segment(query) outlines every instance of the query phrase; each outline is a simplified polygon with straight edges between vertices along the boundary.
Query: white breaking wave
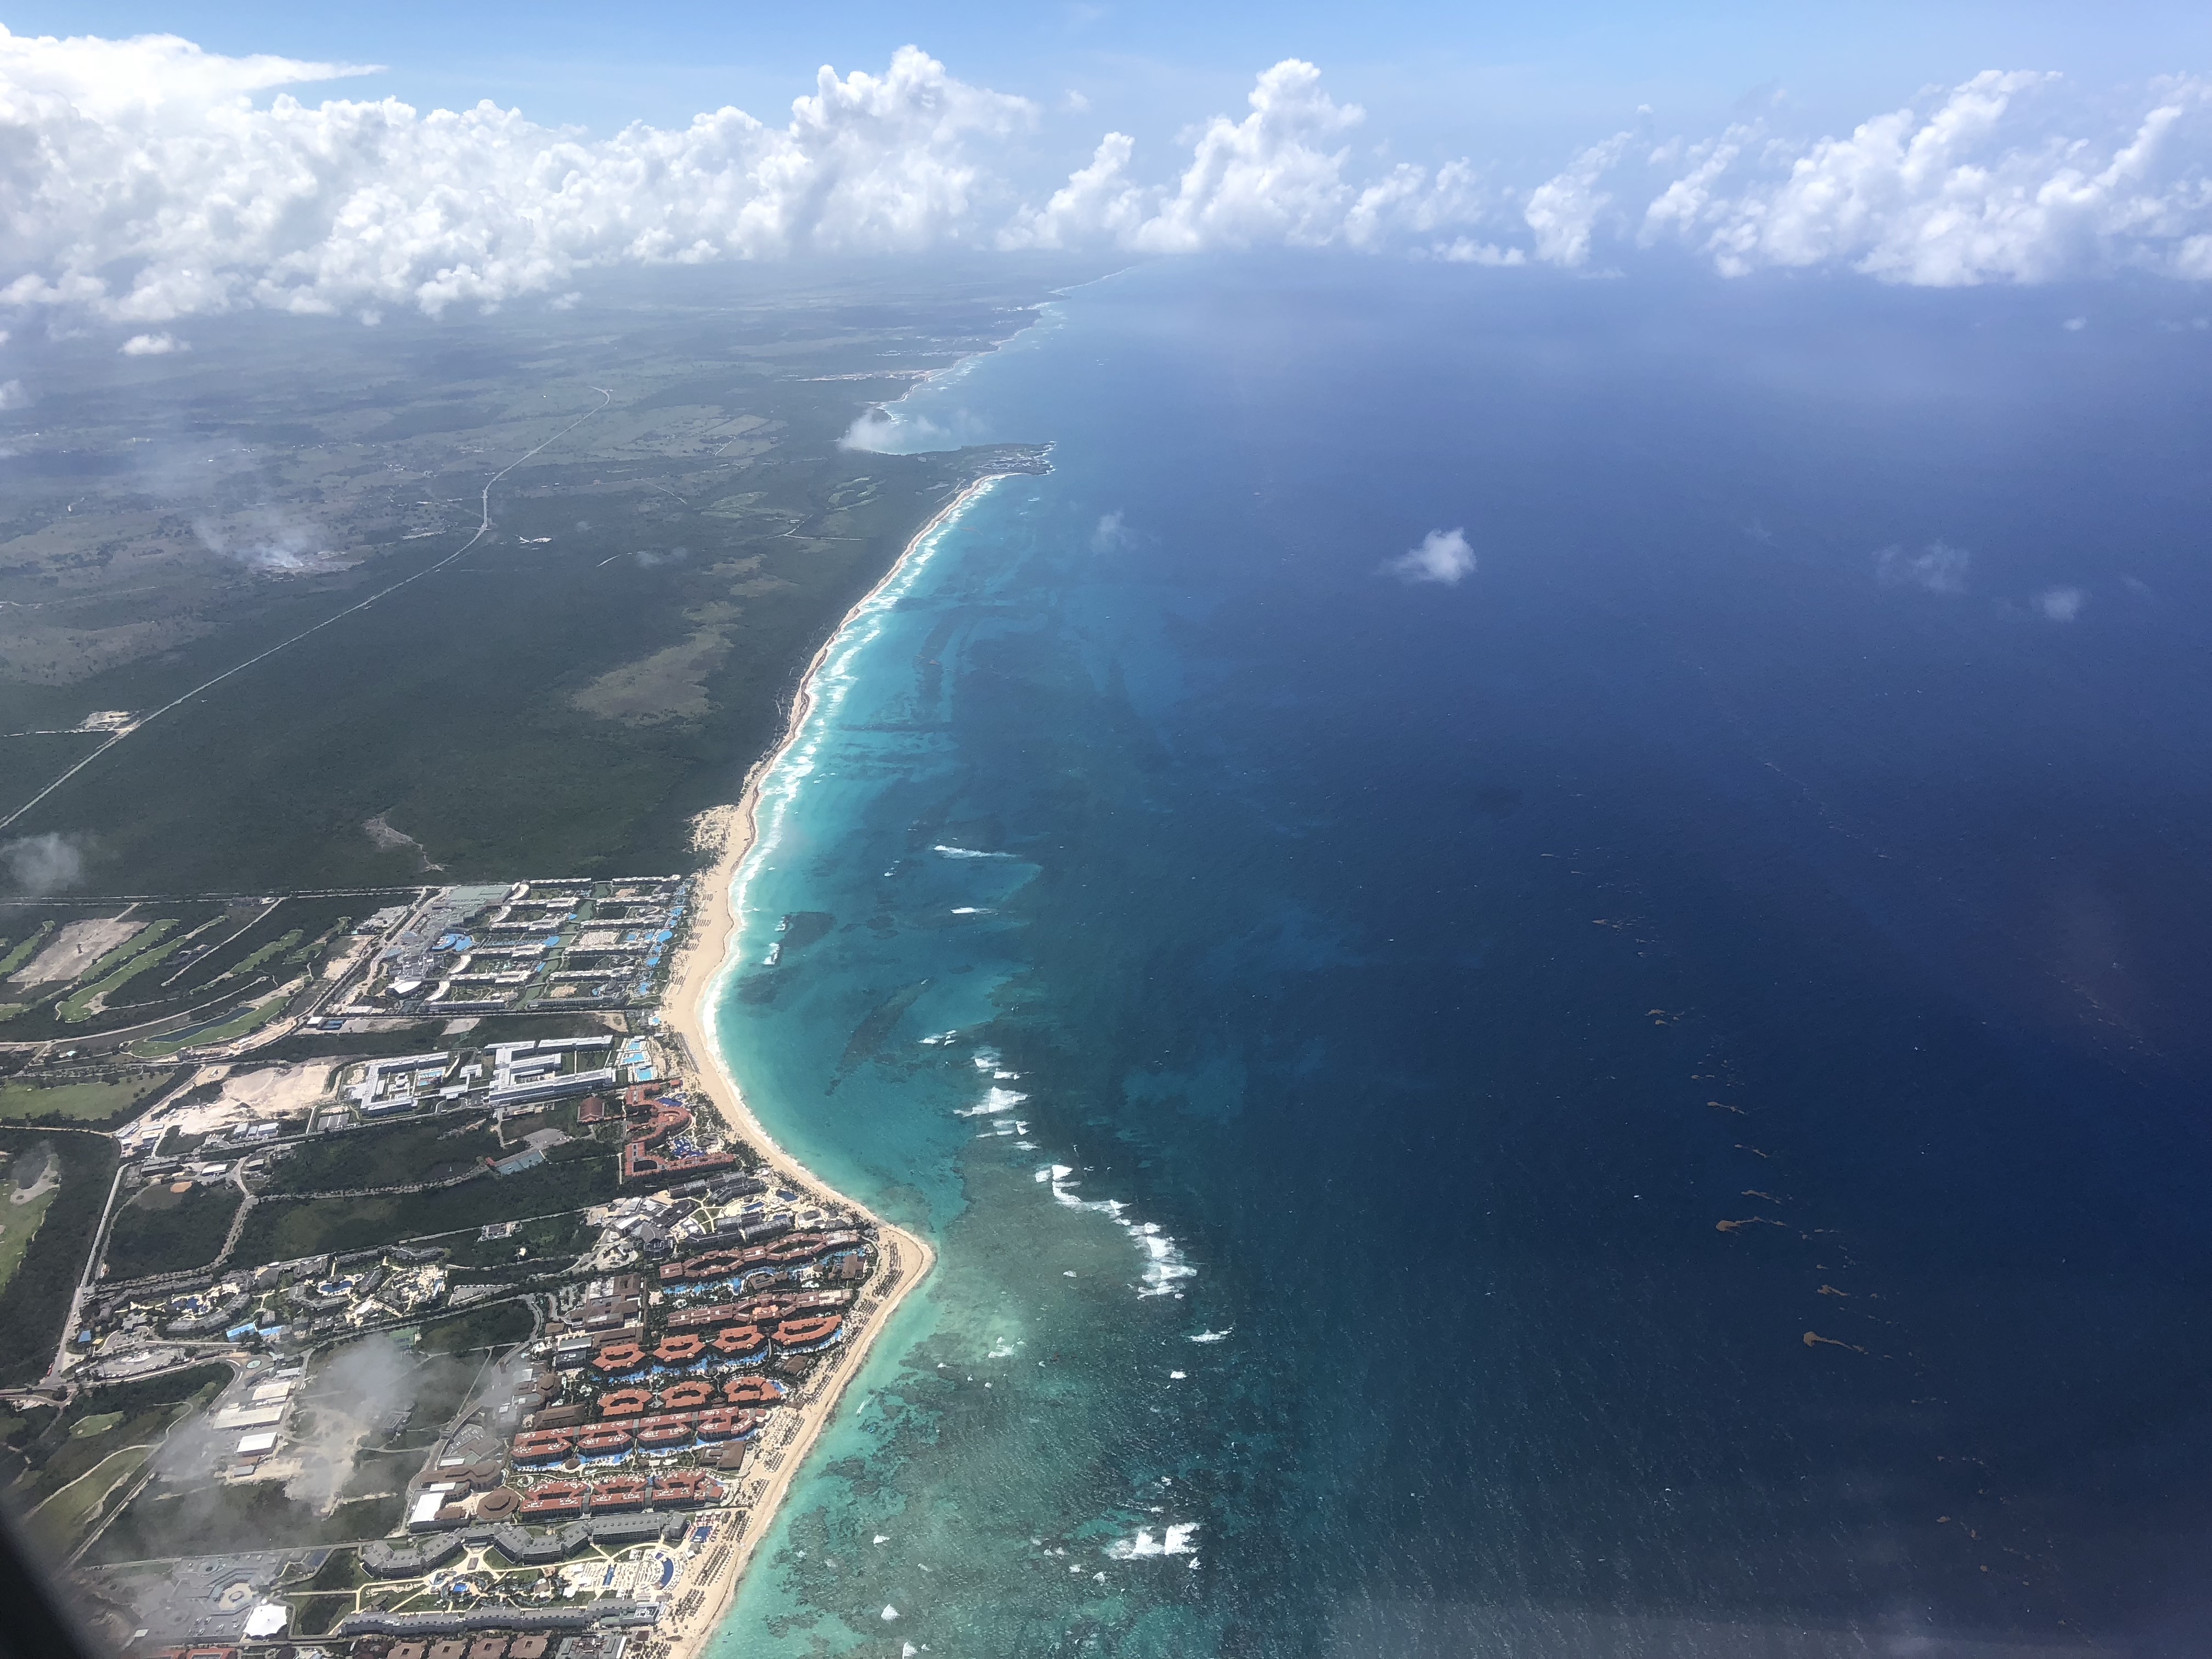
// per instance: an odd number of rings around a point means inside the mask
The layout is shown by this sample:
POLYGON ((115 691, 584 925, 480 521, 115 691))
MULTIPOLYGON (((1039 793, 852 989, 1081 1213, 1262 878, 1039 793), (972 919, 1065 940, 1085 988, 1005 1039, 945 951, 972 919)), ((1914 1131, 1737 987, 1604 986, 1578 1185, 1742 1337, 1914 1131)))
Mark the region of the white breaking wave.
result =
POLYGON ((1014 1107, 1029 1098, 1024 1094, 994 1085, 989 1089, 982 1101, 970 1107, 958 1109, 954 1115, 964 1118, 990 1115, 1004 1116, 1014 1107))
POLYGON ((1150 1528, 1139 1528, 1133 1537, 1114 1541, 1106 1552, 1113 1559, 1122 1560, 1193 1554, 1195 1551, 1192 1540, 1200 1528, 1197 1522, 1168 1524, 1164 1537, 1156 1540, 1150 1528))
POLYGON ((1187 1340, 1194 1344, 1210 1344, 1221 1341, 1234 1330, 1232 1326, 1218 1331, 1207 1330, 1189 1335, 1187 1340))
POLYGON ((932 850, 946 858, 967 860, 1012 860, 1016 855, 1004 851, 988 851, 961 848, 945 844, 936 844, 932 850))
POLYGON ((1157 1224, 1135 1222, 1127 1218, 1127 1204, 1117 1200, 1088 1200, 1073 1192, 1074 1170, 1069 1166, 1055 1164, 1039 1168, 1033 1179, 1048 1185, 1055 1201, 1068 1208, 1104 1214, 1122 1228, 1139 1246, 1146 1259, 1137 1293, 1141 1297, 1182 1294, 1176 1287, 1180 1281, 1195 1276, 1197 1270, 1182 1255, 1176 1241, 1160 1230, 1157 1224))

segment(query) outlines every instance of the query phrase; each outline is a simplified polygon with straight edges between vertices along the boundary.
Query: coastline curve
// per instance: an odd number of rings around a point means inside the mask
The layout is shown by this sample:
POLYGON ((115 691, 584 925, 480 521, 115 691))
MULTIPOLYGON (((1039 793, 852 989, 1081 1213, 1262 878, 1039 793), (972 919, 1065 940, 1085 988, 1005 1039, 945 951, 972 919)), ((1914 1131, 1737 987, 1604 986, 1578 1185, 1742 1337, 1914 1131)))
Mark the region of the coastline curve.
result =
POLYGON ((883 1300, 852 1341, 842 1346, 818 1395, 806 1406, 781 1449, 782 1460, 750 1505, 743 1533, 709 1582, 693 1614, 658 1631, 674 1659, 698 1659, 723 1621, 749 1562, 848 1387, 905 1299, 931 1273, 937 1254, 927 1240, 890 1223, 850 1195, 838 1191, 797 1161, 769 1133, 752 1109, 721 1042, 717 1010, 739 963, 746 893, 760 859, 773 852, 783 811, 808 771, 819 717, 828 719, 842 700, 842 665, 876 637, 872 623, 896 603, 960 518, 1008 472, 990 472, 969 480, 917 532, 880 580, 855 604, 808 661, 780 741, 748 771, 730 832, 707 879, 702 915, 673 975, 667 1020, 694 1054, 702 1085, 727 1123, 757 1148, 767 1165, 865 1216, 877 1230, 885 1259, 883 1300), (798 768, 787 787, 771 789, 794 756, 798 768))

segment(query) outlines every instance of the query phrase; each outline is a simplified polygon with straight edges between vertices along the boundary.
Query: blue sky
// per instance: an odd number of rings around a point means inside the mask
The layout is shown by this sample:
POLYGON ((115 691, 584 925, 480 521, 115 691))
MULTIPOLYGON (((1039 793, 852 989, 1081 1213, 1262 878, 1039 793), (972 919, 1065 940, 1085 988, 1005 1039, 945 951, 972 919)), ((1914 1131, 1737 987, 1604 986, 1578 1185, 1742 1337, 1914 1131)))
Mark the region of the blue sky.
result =
POLYGON ((1070 88, 1089 99, 1091 118, 1048 122, 1039 142, 1088 145, 1103 122, 1160 142, 1208 112, 1237 107, 1255 72, 1286 56, 1316 61, 1335 95, 1388 113, 1392 143, 1416 158, 1483 152, 1511 160, 1549 160, 1650 104, 1662 125, 1695 131, 1723 124, 1743 101, 1783 94, 1802 125, 1826 132, 1987 68, 2057 70, 2093 88, 2212 67, 2212 9, 2197 0, 1823 4, 1784 0, 1655 6, 1628 3, 1191 3, 1187 0, 1121 0, 1094 4, 909 3, 630 5, 395 1, 372 6, 317 7, 265 0, 41 0, 9 8, 4 21, 17 34, 179 33, 212 51, 385 64, 388 72, 345 87, 347 96, 390 93, 422 106, 459 107, 487 97, 546 124, 583 123, 602 135, 633 118, 668 125, 727 102, 776 120, 822 64, 878 71, 899 45, 920 44, 961 78, 1055 106, 1070 88))

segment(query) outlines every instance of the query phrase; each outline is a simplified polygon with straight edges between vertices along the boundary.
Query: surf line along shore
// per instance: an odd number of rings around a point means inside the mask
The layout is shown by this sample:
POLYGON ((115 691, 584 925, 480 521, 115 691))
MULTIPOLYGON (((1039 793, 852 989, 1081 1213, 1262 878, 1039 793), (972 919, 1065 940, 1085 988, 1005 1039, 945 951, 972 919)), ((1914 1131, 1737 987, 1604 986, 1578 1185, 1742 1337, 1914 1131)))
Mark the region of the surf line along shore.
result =
POLYGON ((742 1575, 793 1481, 880 1333, 934 1265, 936 1253, 927 1241, 893 1224, 806 1170, 768 1133, 745 1099, 718 1040, 715 1015, 722 988, 735 971, 742 928, 740 872, 759 838, 762 790, 787 752, 800 740, 818 704, 817 680, 848 635, 974 502, 1008 473, 986 473, 969 482, 914 536, 886 573, 848 613, 808 663, 781 741, 748 774, 732 823, 702 896, 701 913, 674 969, 668 1018, 695 1057, 702 1085, 728 1126, 757 1149, 766 1167, 866 1217, 877 1230, 884 1292, 873 1314, 836 1353, 830 1372, 797 1413, 795 1425, 781 1447, 781 1461, 749 1504, 744 1533, 732 1547, 709 1553, 714 1571, 690 1588, 699 1594, 688 1617, 666 1613, 654 1636, 669 1644, 670 1659, 701 1659, 721 1621, 742 1575))

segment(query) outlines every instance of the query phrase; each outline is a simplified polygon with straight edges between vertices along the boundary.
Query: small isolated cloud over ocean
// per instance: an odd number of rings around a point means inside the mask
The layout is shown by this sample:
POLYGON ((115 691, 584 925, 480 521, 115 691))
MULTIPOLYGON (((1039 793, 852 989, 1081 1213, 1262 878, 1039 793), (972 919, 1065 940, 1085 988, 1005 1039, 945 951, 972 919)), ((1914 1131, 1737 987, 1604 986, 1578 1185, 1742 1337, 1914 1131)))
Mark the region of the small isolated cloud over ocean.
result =
POLYGON ((2040 614, 2053 623, 2066 623, 2075 620, 2086 602, 2087 596, 2083 590, 2075 586, 2059 586, 2043 590, 2035 596, 2034 603, 2040 614))
POLYGON ((1133 533, 1126 527, 1123 510, 1117 509, 1100 516, 1090 538, 1091 548, 1094 552, 1103 553, 1115 551, 1129 545, 1133 539, 1133 533))
POLYGON ((1971 554, 1938 539, 1916 553, 1894 545, 1878 550, 1873 557, 1876 579, 1884 586, 1912 586, 1935 593, 1954 594, 1965 592, 1971 554))
POLYGON ((136 356, 169 355, 191 349, 189 344, 164 331, 136 334, 126 339, 118 349, 121 355, 136 356))
POLYGON ((1430 531, 1420 545, 1383 564, 1382 570, 1410 584, 1431 584, 1455 585, 1475 569, 1477 560, 1462 528, 1430 531))

